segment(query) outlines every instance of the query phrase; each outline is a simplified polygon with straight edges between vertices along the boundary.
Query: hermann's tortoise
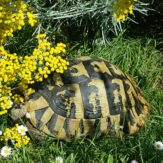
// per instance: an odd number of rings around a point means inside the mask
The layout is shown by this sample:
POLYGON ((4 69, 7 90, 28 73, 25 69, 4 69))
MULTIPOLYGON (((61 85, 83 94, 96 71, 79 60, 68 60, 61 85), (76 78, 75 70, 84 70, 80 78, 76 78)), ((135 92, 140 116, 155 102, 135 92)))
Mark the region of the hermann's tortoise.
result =
POLYGON ((38 138, 42 135, 49 135, 61 139, 66 139, 77 138, 91 134, 96 132, 102 135, 105 134, 113 134, 117 135, 128 134, 132 134, 138 132, 143 127, 148 111, 148 103, 144 98, 140 90, 132 79, 115 66, 100 58, 88 57, 81 57, 69 61, 70 65, 68 69, 63 74, 50 77, 45 81, 36 87, 36 92, 31 95, 29 99, 21 109, 12 109, 12 115, 13 119, 19 118, 28 113, 30 114, 30 118, 25 122, 29 130, 29 134, 33 137, 38 138))

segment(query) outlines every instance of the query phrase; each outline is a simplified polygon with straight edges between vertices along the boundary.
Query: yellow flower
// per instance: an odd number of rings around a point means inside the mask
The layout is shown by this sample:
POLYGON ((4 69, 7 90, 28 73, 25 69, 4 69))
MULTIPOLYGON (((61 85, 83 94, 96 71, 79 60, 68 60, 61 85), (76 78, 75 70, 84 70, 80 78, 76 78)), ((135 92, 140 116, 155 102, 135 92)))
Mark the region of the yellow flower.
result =
POLYGON ((1 112, 0 110, 0 115, 3 115, 7 113, 7 110, 2 110, 1 112))
POLYGON ((5 37, 13 37, 13 32, 17 30, 21 30, 22 28, 25 24, 26 20, 26 15, 28 18, 28 23, 32 26, 34 26, 36 24, 37 20, 33 13, 29 11, 29 9, 26 3, 20 0, 12 1, 12 3, 8 0, 1 0, 0 13, 0 42, 3 43, 5 42, 5 37))
POLYGON ((113 7, 113 16, 116 20, 118 22, 123 21, 121 22, 125 21, 128 14, 133 14, 133 8, 134 4, 138 1, 136 0, 117 0, 113 7))
POLYGON ((42 39, 46 38, 46 34, 45 33, 43 34, 39 34, 35 37, 38 39, 42 39))
POLYGON ((28 22, 32 27, 37 23, 37 19, 36 19, 35 15, 31 14, 33 13, 27 12, 28 22))
POLYGON ((16 124, 13 128, 6 128, 1 137, 0 141, 4 141, 6 142, 11 141, 15 146, 19 148, 23 146, 28 144, 30 140, 30 139, 26 134, 27 130, 28 130, 25 126, 16 124))

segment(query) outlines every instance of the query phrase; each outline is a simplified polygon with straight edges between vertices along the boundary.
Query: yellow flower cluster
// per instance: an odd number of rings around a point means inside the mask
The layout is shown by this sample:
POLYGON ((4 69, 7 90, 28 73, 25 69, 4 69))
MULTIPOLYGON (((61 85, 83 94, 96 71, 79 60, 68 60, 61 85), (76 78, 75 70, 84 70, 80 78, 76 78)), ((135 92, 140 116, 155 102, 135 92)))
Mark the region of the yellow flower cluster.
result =
POLYGON ((31 56, 25 56, 24 61, 23 59, 19 74, 23 80, 21 81, 25 84, 34 84, 32 83, 43 81, 43 78, 47 78, 50 73, 55 71, 58 73, 63 73, 65 69, 66 70, 69 63, 60 56, 61 55, 66 53, 66 45, 62 43, 59 43, 55 46, 57 47, 52 47, 50 42, 48 42, 46 38, 46 34, 41 34, 36 37, 38 40, 38 47, 34 49, 34 50, 31 56))
POLYGON ((12 82, 16 80, 16 76, 15 73, 17 73, 18 72, 20 68, 19 59, 17 55, 15 54, 10 54, 5 50, 3 46, 0 46, 0 71, 1 69, 0 74, 0 87, 1 87, 3 83, 4 86, 4 83, 8 83, 9 84, 14 83, 12 82))
POLYGON ((133 14, 133 7, 136 1, 137 3, 137 0, 117 0, 113 7, 113 13, 114 13, 113 15, 117 22, 124 21, 126 20, 126 16, 129 14, 133 14))
POLYGON ((8 97, 6 96, 4 96, 0 98, 0 108, 2 108, 2 112, 0 112, 0 115, 3 114, 7 113, 7 109, 11 108, 13 104, 13 103, 8 95, 8 97))
POLYGON ((6 114, 8 109, 10 109, 11 108, 13 103, 12 102, 11 98, 9 97, 12 95, 11 90, 11 88, 5 85, 3 86, 1 86, 0 89, 0 115, 6 114))
POLYGON ((0 136, 0 141, 4 141, 4 142, 8 143, 8 141, 11 141, 14 145, 15 146, 18 148, 22 147, 23 146, 28 144, 30 140, 30 138, 26 135, 27 134, 23 132, 24 134, 21 134, 21 132, 19 132, 19 128, 22 127, 17 124, 12 128, 6 128, 5 131, 4 131, 2 136, 0 136))
POLYGON ((67 68, 69 64, 66 60, 62 58, 66 53, 66 45, 62 43, 58 43, 54 48, 51 44, 46 38, 46 34, 41 34, 36 37, 38 40, 38 44, 36 48, 34 50, 32 54, 24 57, 19 57, 15 54, 9 54, 9 52, 5 50, 3 46, 0 46, 0 101, 0 115, 6 114, 8 109, 12 107, 13 101, 15 104, 18 103, 24 102, 24 98, 19 95, 14 93, 14 88, 18 89, 23 93, 25 98, 26 98, 35 91, 31 88, 29 88, 29 85, 34 84, 34 83, 43 81, 44 78, 48 78, 48 75, 52 73, 53 72, 59 73, 63 73, 67 68))
POLYGON ((0 43, 2 43, 4 42, 4 38, 8 36, 11 37, 13 37, 13 32, 17 30, 21 30, 22 28, 25 24, 26 18, 28 18, 28 24, 31 24, 29 25, 33 26, 36 24, 37 20, 35 16, 31 11, 30 13, 27 4, 21 0, 13 0, 15 1, 7 0, 1 0, 0 3, 0 39, 0 43))
POLYGON ((29 24, 33 27, 37 22, 37 20, 34 14, 29 12, 27 12, 28 21, 28 25, 29 24))
POLYGON ((24 98, 20 95, 18 94, 14 94, 12 97, 13 101, 15 104, 19 103, 23 103, 24 102, 24 98))
POLYGON ((5 50, 3 46, 0 46, 0 80, 0 115, 7 113, 7 109, 11 108, 12 104, 13 104, 11 98, 12 94, 10 85, 17 81, 17 74, 19 70, 20 66, 18 56, 15 54, 10 54, 5 50))

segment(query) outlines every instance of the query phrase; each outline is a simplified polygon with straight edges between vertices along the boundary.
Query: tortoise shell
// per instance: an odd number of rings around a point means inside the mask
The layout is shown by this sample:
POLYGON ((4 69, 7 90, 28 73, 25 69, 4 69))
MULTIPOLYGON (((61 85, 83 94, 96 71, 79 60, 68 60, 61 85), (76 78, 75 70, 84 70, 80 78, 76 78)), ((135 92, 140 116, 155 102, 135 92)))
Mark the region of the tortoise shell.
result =
POLYGON ((70 64, 69 68, 61 75, 55 75, 38 86, 35 93, 30 96, 29 100, 26 104, 27 112, 29 112, 31 116, 28 120, 28 125, 51 136, 61 139, 81 138, 82 136, 91 135, 96 132, 103 134, 111 134, 120 135, 125 133, 128 134, 132 134, 139 131, 143 127, 148 111, 148 104, 141 92, 133 80, 114 65, 103 59, 94 57, 81 57, 75 59, 69 60, 70 64))

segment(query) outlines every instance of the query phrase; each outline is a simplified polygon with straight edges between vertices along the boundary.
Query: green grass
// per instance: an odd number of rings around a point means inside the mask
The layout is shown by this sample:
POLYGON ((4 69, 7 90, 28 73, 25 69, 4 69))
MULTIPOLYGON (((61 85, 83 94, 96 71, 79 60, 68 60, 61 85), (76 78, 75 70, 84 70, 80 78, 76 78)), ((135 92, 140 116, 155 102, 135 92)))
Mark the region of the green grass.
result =
MULTIPOLYGON (((161 62, 163 58, 159 52, 155 48, 155 41, 148 39, 125 39, 121 36, 114 39, 105 46, 97 45, 90 51, 87 47, 82 47, 78 50, 71 50, 71 57, 83 55, 88 55, 101 57, 105 58, 112 63, 117 65, 124 71, 132 75, 134 79, 142 90, 145 96, 150 104, 150 114, 148 119, 144 128, 139 134, 131 136, 119 138, 111 137, 90 138, 86 138, 81 140, 75 140, 71 142, 59 141, 54 140, 50 138, 47 140, 40 142, 30 142, 30 144, 23 148, 14 150, 13 155, 5 159, 0 161, 4 163, 29 163, 33 162, 40 163, 55 163, 55 156, 62 156, 65 163, 126 163, 131 161, 135 159, 141 163, 163 163, 163 151, 155 151, 152 144, 156 141, 163 141, 163 105, 162 101, 163 97, 162 88, 162 75, 163 69, 161 66, 161 62)), ((0 130, 3 125, 5 119, 0 119, 0 130)))

